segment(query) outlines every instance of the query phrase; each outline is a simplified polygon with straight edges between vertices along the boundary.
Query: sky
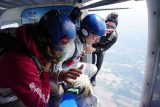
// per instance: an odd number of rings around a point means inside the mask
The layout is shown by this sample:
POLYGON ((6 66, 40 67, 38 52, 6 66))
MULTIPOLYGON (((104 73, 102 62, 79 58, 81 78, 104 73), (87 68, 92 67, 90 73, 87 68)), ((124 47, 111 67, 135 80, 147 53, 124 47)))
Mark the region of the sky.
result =
POLYGON ((118 35, 118 39, 116 44, 112 46, 114 47, 118 45, 122 44, 122 42, 126 42, 124 43, 130 42, 134 42, 130 45, 134 45, 136 46, 141 44, 142 42, 143 44, 144 50, 146 53, 146 49, 148 34, 148 21, 147 6, 145 1, 130 1, 126 2, 110 5, 98 7, 99 8, 119 8, 126 7, 131 9, 115 10, 97 11, 92 11, 88 13, 94 13, 98 15, 104 19, 105 19, 108 14, 114 11, 118 13, 119 15, 119 20, 117 28, 118 35), (135 41, 139 43, 134 43, 135 41))
MULTIPOLYGON (((97 79, 103 78, 104 81, 105 79, 105 83, 108 84, 107 82, 109 82, 113 80, 119 84, 120 80, 119 77, 113 74, 112 75, 109 73, 104 75, 102 72, 108 70, 107 68, 109 64, 115 64, 121 63, 121 65, 125 65, 125 66, 120 68, 116 68, 120 66, 115 65, 116 70, 120 69, 122 69, 122 72, 120 70, 117 72, 123 73, 124 67, 127 66, 133 68, 130 70, 134 69, 134 71, 141 72, 142 68, 142 74, 144 74, 144 72, 145 58, 142 56, 146 56, 147 50, 148 27, 148 19, 146 2, 144 1, 140 1, 136 2, 134 1, 130 1, 128 2, 120 3, 116 4, 99 7, 100 8, 115 8, 113 7, 120 8, 129 8, 131 9, 117 10, 113 10, 99 11, 91 12, 89 13, 94 13, 105 19, 108 14, 114 11, 118 13, 119 15, 119 21, 117 29, 118 34, 118 38, 117 41, 106 53, 104 62, 105 62, 102 66, 101 72, 99 74, 100 77, 97 79), (131 65, 132 63, 130 62, 134 62, 135 65, 131 65), (141 65, 141 61, 143 62, 142 66, 139 65, 141 65), (120 61, 119 62, 120 59, 124 59, 120 61), (137 68, 141 68, 141 69, 137 69, 137 68), (141 56, 143 57, 138 57, 141 56), (130 63, 125 63, 128 62, 130 63)), ((106 104, 110 106, 111 107, 117 107, 113 101, 112 97, 114 94, 114 92, 104 90, 98 87, 98 94, 101 101, 101 105, 106 104)), ((136 82, 138 76, 134 77, 132 78, 135 79, 136 82)), ((112 71, 109 72, 113 72, 113 68, 108 68, 112 71)), ((124 106, 127 107, 131 107, 129 106, 124 106)), ((138 107, 136 106, 131 106, 134 107, 138 107)), ((124 71, 124 72, 128 72, 126 71, 124 71)), ((142 80, 141 83, 143 83, 142 80)), ((144 77, 139 77, 142 78, 144 77)))
MULTIPOLYGON (((129 35, 136 32, 146 32, 148 24, 147 11, 147 9, 145 1, 129 1, 127 2, 114 4, 112 5, 102 6, 98 8, 105 8, 124 7, 130 8, 131 9, 118 10, 114 10, 100 11, 90 12, 92 13, 99 14, 97 15, 101 16, 104 20, 108 14, 114 11, 118 13, 119 15, 119 23, 117 29, 119 32, 121 34, 124 34, 124 31, 126 35, 135 36, 133 35, 129 35)), ((124 35, 122 35, 120 35, 122 36, 124 35)))

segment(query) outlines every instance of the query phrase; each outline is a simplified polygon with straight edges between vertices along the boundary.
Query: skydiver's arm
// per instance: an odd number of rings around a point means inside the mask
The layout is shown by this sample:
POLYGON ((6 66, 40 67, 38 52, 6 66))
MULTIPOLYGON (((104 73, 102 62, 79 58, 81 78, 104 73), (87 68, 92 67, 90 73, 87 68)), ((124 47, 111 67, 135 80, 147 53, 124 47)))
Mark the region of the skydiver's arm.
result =
POLYGON ((107 42, 107 41, 103 43, 99 43, 92 46, 97 49, 96 50, 95 52, 102 52, 107 50, 117 41, 117 37, 114 37, 112 40, 112 41, 107 42))
POLYGON ((10 60, 11 61, 7 64, 9 65, 11 70, 10 71, 14 72, 12 76, 8 79, 8 85, 23 103, 28 107, 46 107, 46 105, 48 102, 50 90, 50 84, 49 86, 50 80, 49 72, 47 72, 43 71, 40 77, 39 74, 39 73, 37 68, 35 64, 32 59, 24 55, 18 54, 20 55, 15 54, 14 57, 10 56, 8 56, 10 60))

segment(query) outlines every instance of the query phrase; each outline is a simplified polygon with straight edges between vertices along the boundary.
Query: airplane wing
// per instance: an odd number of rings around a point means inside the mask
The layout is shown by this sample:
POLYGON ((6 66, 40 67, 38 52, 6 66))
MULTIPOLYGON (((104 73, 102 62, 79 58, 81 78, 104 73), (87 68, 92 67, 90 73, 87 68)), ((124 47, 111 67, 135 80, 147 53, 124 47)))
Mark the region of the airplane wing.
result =
POLYGON ((108 8, 96 9, 90 9, 87 11, 101 11, 110 10, 114 10, 127 9, 131 9, 127 7, 125 8, 108 8))
MULTIPOLYGON (((38 5, 50 4, 51 6, 51 4, 60 3, 69 4, 67 3, 71 4, 82 3, 86 3, 90 1, 94 1, 92 0, 1 0, 0 5, 0 15, 5 11, 8 9, 14 8, 17 7, 25 6, 38 5)), ((117 3, 128 1, 130 0, 102 0, 98 2, 95 1, 97 0, 94 0, 96 3, 91 4, 87 6, 82 7, 82 9, 92 8, 100 6, 112 4, 117 3)), ((139 0, 134 0, 137 1, 139 0)))
POLYGON ((90 0, 0 0, 0 15, 5 11, 12 8, 24 6, 39 5, 50 4, 51 5, 57 3, 71 4, 80 3, 82 2, 85 3, 89 1, 92 1, 90 0))
POLYGON ((130 0, 103 0, 98 2, 82 7, 81 9, 85 9, 97 7, 106 5, 118 3, 128 1, 130 0))
MULTIPOLYGON (((83 7, 80 9, 85 9, 97 7, 107 5, 118 3, 129 1, 131 0, 101 0, 101 1, 93 3, 89 5, 83 7)), ((134 0, 137 1, 144 1, 142 0, 134 0)))

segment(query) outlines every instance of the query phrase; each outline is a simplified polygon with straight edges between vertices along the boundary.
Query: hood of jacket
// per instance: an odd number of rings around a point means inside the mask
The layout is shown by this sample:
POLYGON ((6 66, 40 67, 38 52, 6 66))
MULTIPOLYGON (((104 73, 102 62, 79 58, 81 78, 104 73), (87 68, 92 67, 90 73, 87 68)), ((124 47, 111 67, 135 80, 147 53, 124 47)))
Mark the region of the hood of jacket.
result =
POLYGON ((25 43, 23 45, 27 48, 30 53, 37 57, 41 64, 43 64, 43 65, 47 63, 48 61, 42 54, 39 50, 38 51, 37 45, 33 37, 35 34, 36 33, 31 32, 33 33, 28 33, 31 31, 29 30, 33 28, 31 27, 35 27, 35 26, 28 24, 21 26, 18 28, 17 28, 16 32, 18 40, 19 40, 23 43, 25 43))

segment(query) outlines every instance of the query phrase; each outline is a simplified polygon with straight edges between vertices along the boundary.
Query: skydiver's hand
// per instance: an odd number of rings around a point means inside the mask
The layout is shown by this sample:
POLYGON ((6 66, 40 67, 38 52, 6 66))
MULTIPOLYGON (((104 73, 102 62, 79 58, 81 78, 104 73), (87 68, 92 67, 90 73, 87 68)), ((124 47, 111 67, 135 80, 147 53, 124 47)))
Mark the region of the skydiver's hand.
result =
POLYGON ((87 53, 91 53, 96 51, 96 49, 91 46, 87 46, 89 47, 85 47, 87 48, 85 49, 87 53))
POLYGON ((84 66, 83 64, 78 68, 73 68, 68 71, 61 71, 59 78, 68 84, 72 84, 72 80, 78 79, 76 78, 80 76, 81 73, 82 75, 82 70, 84 66))
POLYGON ((49 72, 51 66, 51 62, 47 63, 44 68, 44 65, 43 67, 43 72, 49 72))

